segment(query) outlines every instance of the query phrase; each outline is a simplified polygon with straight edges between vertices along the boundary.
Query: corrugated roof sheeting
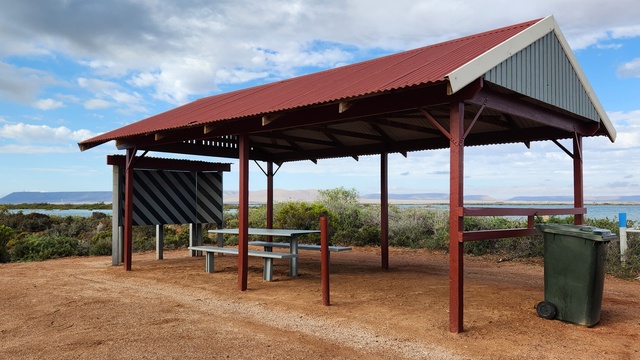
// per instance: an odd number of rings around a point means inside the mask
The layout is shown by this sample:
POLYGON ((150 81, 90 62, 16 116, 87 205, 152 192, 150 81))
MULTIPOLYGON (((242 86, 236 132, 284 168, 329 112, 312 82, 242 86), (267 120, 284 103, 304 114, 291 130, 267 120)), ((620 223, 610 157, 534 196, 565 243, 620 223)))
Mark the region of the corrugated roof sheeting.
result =
POLYGON ((554 33, 550 33, 498 65, 485 74, 485 80, 573 113, 595 121, 601 120, 588 94, 585 90, 554 33))
POLYGON ((445 80, 445 75, 496 45, 529 27, 538 20, 534 20, 442 43, 299 77, 201 99, 82 142, 81 144, 100 143, 125 137, 165 131, 172 129, 208 124, 213 122, 248 117, 359 97, 372 94, 437 82, 445 80))

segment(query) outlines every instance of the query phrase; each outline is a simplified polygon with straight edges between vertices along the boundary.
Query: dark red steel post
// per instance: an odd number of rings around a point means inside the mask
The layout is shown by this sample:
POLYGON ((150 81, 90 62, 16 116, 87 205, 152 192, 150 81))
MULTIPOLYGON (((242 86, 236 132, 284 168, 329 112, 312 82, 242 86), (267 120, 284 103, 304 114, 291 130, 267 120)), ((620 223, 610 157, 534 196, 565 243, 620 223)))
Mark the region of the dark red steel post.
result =
POLYGON ((329 241, 328 236, 328 229, 327 216, 320 217, 321 243, 321 283, 322 301, 324 306, 330 306, 330 297, 329 274, 329 252, 328 245, 329 241))
POLYGON ((123 241, 124 263, 125 271, 131 271, 132 261, 132 229, 133 223, 132 219, 133 211, 133 199, 134 177, 134 168, 133 164, 136 152, 136 149, 127 149, 126 152, 125 177, 125 192, 124 227, 123 241))
MULTIPOLYGON (((273 219, 274 191, 274 183, 273 162, 268 160, 267 165, 267 190, 266 226, 269 230, 273 228, 273 219)), ((267 236, 265 241, 272 242, 272 236, 267 236)))
POLYGON ((388 221, 388 153, 384 152, 381 155, 381 231, 381 253, 382 269, 387 270, 389 266, 388 221))
MULTIPOLYGON (((574 208, 580 208, 584 207, 583 177, 582 137, 582 135, 576 134, 573 140, 573 158, 574 192, 574 208)), ((584 225, 584 214, 576 214, 574 217, 574 225, 584 225)))
POLYGON ((239 233, 238 242, 238 290, 243 291, 247 290, 248 266, 248 218, 249 188, 249 139, 247 134, 241 134, 239 137, 239 191, 238 222, 239 233))
POLYGON ((452 102, 450 106, 450 222, 449 230, 450 234, 450 305, 449 309, 450 321, 450 332, 458 333, 463 331, 463 246, 462 238, 464 227, 464 219, 461 215, 463 206, 464 172, 464 102, 452 102))

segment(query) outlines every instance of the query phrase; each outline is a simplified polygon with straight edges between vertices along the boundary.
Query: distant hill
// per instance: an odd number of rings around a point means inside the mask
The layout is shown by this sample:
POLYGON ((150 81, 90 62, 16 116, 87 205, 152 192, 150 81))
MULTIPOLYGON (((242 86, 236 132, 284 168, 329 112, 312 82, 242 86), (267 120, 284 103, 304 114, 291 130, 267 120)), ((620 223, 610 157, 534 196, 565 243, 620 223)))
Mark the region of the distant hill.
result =
MULTIPOLYGON (((511 202, 535 202, 539 203, 550 202, 573 202, 573 196, 519 196, 505 200, 511 202)), ((596 202, 600 203, 607 202, 640 202, 640 195, 631 195, 627 196, 585 196, 585 202, 596 202)))
POLYGON ((90 203, 112 203, 112 191, 93 191, 91 192, 15 192, 0 198, 0 204, 12 204, 35 203, 42 203, 59 204, 63 203, 67 204, 90 203))

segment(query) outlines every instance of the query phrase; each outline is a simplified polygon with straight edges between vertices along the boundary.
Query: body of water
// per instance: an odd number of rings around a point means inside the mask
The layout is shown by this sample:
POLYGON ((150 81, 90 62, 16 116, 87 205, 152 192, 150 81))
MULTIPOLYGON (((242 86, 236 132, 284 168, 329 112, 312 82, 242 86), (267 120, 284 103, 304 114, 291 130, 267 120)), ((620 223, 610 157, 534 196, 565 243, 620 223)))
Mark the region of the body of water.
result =
MULTIPOLYGON (((586 217, 594 219, 603 219, 607 218, 611 220, 618 219, 620 213, 627 213, 627 220, 632 220, 639 224, 640 220, 640 204, 586 204, 587 212, 586 217)), ((475 205, 467 204, 468 207, 488 207, 511 208, 568 208, 572 205, 528 204, 489 204, 475 205)), ((449 206, 445 204, 431 204, 427 205, 421 204, 411 205, 407 204, 405 205, 397 205, 401 207, 415 206, 448 210, 449 206)))
MULTIPOLYGON (((640 204, 635 205, 619 204, 604 205, 602 204, 592 205, 586 204, 587 212, 586 217, 596 219, 601 219, 608 218, 612 220, 618 218, 620 213, 627 213, 627 219, 640 223, 640 204)), ((58 210, 30 209, 15 209, 8 212, 16 213, 20 211, 25 214, 32 213, 39 213, 54 216, 66 217, 67 216, 82 216, 86 217, 91 216, 92 212, 101 212, 112 216, 112 210, 84 210, 80 209, 58 210)), ((566 205, 531 204, 523 205, 502 204, 498 205, 476 205, 479 207, 505 207, 520 208, 524 207, 545 208, 558 208, 571 207, 566 205)), ((414 205, 406 204, 395 206, 406 207, 415 206, 447 210, 449 205, 441 204, 416 204, 414 205)), ((475 205, 466 205, 469 206, 477 206, 475 205)))
POLYGON ((66 217, 67 216, 74 216, 89 217, 94 212, 99 212, 104 213, 110 216, 112 215, 112 210, 99 209, 95 210, 73 209, 62 210, 30 209, 12 209, 8 212, 13 213, 23 212, 23 214, 36 213, 52 216, 66 217))

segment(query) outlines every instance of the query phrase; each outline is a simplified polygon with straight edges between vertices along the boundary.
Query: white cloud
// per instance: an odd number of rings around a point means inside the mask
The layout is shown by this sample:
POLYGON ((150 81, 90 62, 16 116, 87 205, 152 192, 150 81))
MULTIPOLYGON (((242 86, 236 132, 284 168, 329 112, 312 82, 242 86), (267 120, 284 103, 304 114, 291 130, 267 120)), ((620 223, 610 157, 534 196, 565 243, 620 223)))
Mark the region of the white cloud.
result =
MULTIPOLYGON (((544 0, 523 3, 515 7, 507 0, 478 1, 398 0, 391 3, 387 1, 342 0, 281 2, 277 0, 208 2, 186 0, 178 3, 149 1, 115 1, 93 1, 90 6, 73 6, 63 1, 10 3, 0 15, 0 23, 5 24, 6 32, 0 36, 5 55, 43 55, 60 54, 74 59, 100 77, 115 79, 126 77, 132 86, 153 88, 155 98, 175 104, 187 102, 194 95, 210 94, 224 84, 233 84, 262 79, 276 79, 297 75, 302 67, 331 67, 353 61, 353 53, 375 49, 388 52, 407 49, 553 14, 575 49, 594 45, 607 47, 612 39, 640 36, 640 28, 637 24, 640 12, 635 0, 604 1, 544 0), (317 40, 330 45, 315 49, 313 45, 317 40), (350 51, 339 50, 346 45, 350 51), (452 19, 457 26, 451 28, 452 19)), ((80 79, 79 84, 99 93, 114 87, 109 82, 99 83, 96 79, 80 79)))
POLYGON ((90 99, 92 100, 85 101, 83 105, 84 107, 85 108, 90 110, 103 109, 111 107, 112 105, 113 104, 108 101, 100 99, 90 99))
POLYGON ((620 66, 617 70, 617 75, 622 78, 635 77, 640 77, 640 58, 637 58, 620 66))
POLYGON ((25 143, 52 143, 63 142, 61 143, 77 142, 97 135, 88 130, 84 129, 73 131, 64 126, 55 128, 50 127, 46 125, 35 125, 20 123, 18 124, 6 124, 0 128, 0 137, 25 143))
POLYGON ((69 146, 47 146, 29 145, 9 144, 0 146, 0 154, 41 154, 64 153, 69 153, 78 152, 77 147, 69 146))
POLYGON ((93 92, 105 92, 110 91, 121 86, 117 83, 112 81, 105 81, 105 80, 90 78, 92 79, 80 77, 77 80, 78 85, 82 88, 89 90, 93 92))
POLYGON ((84 78, 82 77, 77 79, 77 82, 80 87, 92 92, 95 97, 83 103, 84 107, 91 110, 102 109, 116 106, 120 107, 120 111, 125 113, 146 111, 146 108, 142 105, 144 102, 144 97, 140 94, 136 92, 127 92, 123 85, 116 82, 92 78, 84 78), (111 99, 112 101, 106 100, 111 99))
POLYGON ((50 99, 41 99, 39 100, 34 103, 34 107, 35 107, 41 110, 51 110, 59 108, 64 106, 64 102, 54 100, 49 98, 50 99))
MULTIPOLYGON (((22 103, 27 104, 32 102, 40 88, 57 82, 46 72, 35 69, 15 66, 11 64, 5 63, 0 61, 0 100, 5 99, 22 103)), ((0 36, 0 43, 3 41, 0 36)))

